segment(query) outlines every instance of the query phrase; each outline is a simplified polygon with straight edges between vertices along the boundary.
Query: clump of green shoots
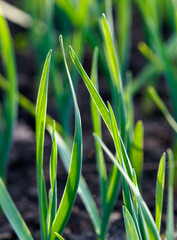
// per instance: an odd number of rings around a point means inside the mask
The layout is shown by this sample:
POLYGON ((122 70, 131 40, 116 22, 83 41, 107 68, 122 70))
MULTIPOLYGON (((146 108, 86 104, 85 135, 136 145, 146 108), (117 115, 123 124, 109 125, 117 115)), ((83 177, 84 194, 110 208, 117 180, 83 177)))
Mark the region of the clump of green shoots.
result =
MULTIPOLYGON (((56 179, 57 175, 57 146, 55 134, 55 121, 53 124, 53 128, 49 126, 49 132, 52 128, 52 148, 49 173, 50 177, 50 188, 47 197, 47 193, 43 168, 43 162, 44 140, 46 117, 47 98, 49 73, 51 56, 52 51, 49 51, 44 66, 41 78, 36 107, 36 161, 37 183, 39 203, 39 207, 41 238, 43 240, 53 240, 57 238, 62 239, 61 234, 62 234, 71 212, 76 196, 81 173, 82 157, 82 135, 80 115, 74 90, 67 65, 66 60, 65 63, 73 96, 75 111, 75 132, 72 151, 70 158, 70 164, 68 177, 62 198, 58 208, 57 207, 57 183, 56 179)), ((33 238, 19 212, 15 206, 1 178, 0 181, 0 204, 6 216, 11 224, 19 239, 33 240, 33 238)), ((62 39, 61 37, 61 45, 64 57, 65 58, 62 39)))

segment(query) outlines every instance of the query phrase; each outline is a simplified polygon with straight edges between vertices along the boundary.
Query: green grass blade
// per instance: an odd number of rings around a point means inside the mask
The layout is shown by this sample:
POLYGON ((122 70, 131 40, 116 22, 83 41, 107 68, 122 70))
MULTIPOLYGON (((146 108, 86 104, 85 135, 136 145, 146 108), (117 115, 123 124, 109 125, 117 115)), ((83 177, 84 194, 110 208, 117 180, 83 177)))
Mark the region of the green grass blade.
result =
MULTIPOLYGON (((31 101, 22 94, 19 91, 19 98, 18 96, 19 105, 29 113, 33 116, 35 116, 36 107, 35 106, 31 101)), ((0 89, 1 87, 3 91, 8 91, 9 87, 9 83, 0 73, 0 89)), ((60 133, 61 134, 63 134, 63 130, 61 125, 57 122, 55 122, 56 131, 60 133)), ((46 124, 51 125, 52 127, 53 121, 53 120, 47 113, 46 118, 46 124)))
POLYGON ((117 3, 117 8, 118 16, 117 20, 118 30, 118 42, 119 50, 120 62, 123 76, 125 72, 127 65, 129 55, 131 36, 130 37, 131 32, 130 27, 131 29, 131 14, 132 16, 131 10, 132 6, 131 5, 131 1, 129 0, 119 0, 117 3))
POLYGON ((124 205, 123 208, 123 212, 124 220, 126 231, 126 235, 128 240, 139 240, 139 239, 136 229, 133 219, 130 214, 128 210, 124 205))
MULTIPOLYGON (((106 187, 107 175, 104 157, 103 154, 102 149, 98 143, 99 142, 95 141, 96 157, 98 170, 99 176, 100 187, 101 199, 101 203, 102 209, 104 208, 106 196, 106 187)), ((91 113, 93 126, 93 130, 100 138, 102 137, 101 122, 101 118, 97 109, 94 103, 92 97, 90 101, 91 107, 91 113)), ((99 93, 98 86, 97 68, 98 54, 98 48, 95 48, 93 56, 91 72, 91 80, 93 84, 99 93)))
POLYGON ((143 139, 144 135, 144 130, 142 121, 138 121, 135 127, 134 134, 130 151, 130 159, 132 166, 135 170, 138 182, 139 184, 141 180, 141 177, 143 169, 143 151, 144 143, 143 139))
POLYGON ((77 69, 79 73, 83 79, 85 84, 88 89, 89 92, 101 115, 104 121, 108 128, 109 129, 110 129, 109 116, 108 110, 106 106, 100 96, 98 92, 93 84, 85 71, 82 66, 80 62, 73 49, 70 46, 70 54, 71 58, 77 69))
POLYGON ((108 101, 108 106, 110 118, 110 123, 112 131, 113 138, 119 161, 119 162, 122 166, 122 154, 124 157, 124 165, 129 176, 132 178, 133 172, 132 165, 131 167, 130 161, 126 152, 125 147, 121 138, 116 121, 115 116, 113 110, 111 106, 108 101))
POLYGON ((172 151, 169 149, 167 152, 168 160, 169 164, 168 177, 168 192, 167 209, 167 216, 166 235, 167 239, 174 240, 174 218, 173 195, 173 189, 174 171, 174 160, 172 151))
POLYGON ((116 86, 119 93, 121 91, 120 86, 121 82, 121 78, 119 70, 119 65, 116 53, 117 52, 115 46, 113 42, 113 36, 111 36, 111 31, 106 18, 104 14, 102 16, 102 27, 103 35, 104 39, 107 62, 111 76, 112 80, 114 84, 114 86, 116 86))
MULTIPOLYGON (((153 79, 157 79, 160 75, 161 73, 162 72, 153 65, 155 64, 148 63, 141 71, 133 80, 133 94, 135 95, 141 88, 147 84, 149 80, 153 79)), ((177 43, 177 39, 176 35, 172 35, 172 36, 167 42, 165 46, 168 56, 171 59, 169 60, 174 60, 176 55, 177 55, 176 45, 177 43)))
POLYGON ((156 91, 153 87, 149 87, 148 90, 148 92, 151 98, 157 106, 159 109, 163 114, 166 119, 175 132, 177 133, 177 123, 171 115, 165 105, 156 91))
POLYGON ((38 192, 39 206, 40 219, 41 231, 41 235, 43 240, 45 240, 47 235, 47 229, 46 225, 47 217, 47 200, 43 170, 43 166, 44 136, 45 129, 46 115, 47 102, 48 82, 49 74, 50 62, 52 51, 50 50, 46 58, 41 78, 40 86, 39 88, 36 106, 36 157, 37 179, 38 192))
POLYGON ((105 239, 106 237, 109 221, 110 216, 114 208, 117 198, 118 195, 120 191, 121 183, 121 175, 119 171, 115 165, 113 165, 112 170, 109 176, 109 180, 107 185, 107 189, 106 200, 105 205, 102 212, 101 230, 101 231, 100 235, 101 239, 105 239))
POLYGON ((0 179, 0 205, 2 209, 8 220, 12 226, 15 232, 20 240, 33 240, 33 238, 30 233, 29 230, 26 225, 19 212, 14 204, 14 203, 9 194, 1 178, 0 179))
POLYGON ((8 158, 11 146, 12 140, 12 134, 15 126, 17 114, 17 101, 18 97, 17 80, 17 76, 15 60, 14 48, 13 47, 11 36, 7 23, 4 17, 3 16, 1 8, 0 9, 0 44, 2 57, 2 61, 4 65, 6 77, 7 77, 9 83, 9 87, 7 92, 6 92, 4 101, 5 117, 5 129, 3 133, 3 138, 2 143, 0 146, 0 155, 1 153, 0 162, 0 176, 1 176, 4 181, 5 181, 8 162, 8 158))
MULTIPOLYGON (((82 175, 80 180, 78 193, 80 196, 82 200, 89 215, 95 230, 96 234, 99 235, 100 233, 100 219, 96 205, 91 193, 89 190, 87 185, 82 175)), ((68 173, 70 164, 71 153, 70 149, 62 137, 57 133, 56 134, 56 139, 59 152, 62 161, 64 165, 68 173)), ((48 128, 48 129, 51 135, 51 127, 48 128)))
POLYGON ((115 163, 122 175, 125 180, 135 195, 138 203, 141 208, 142 211, 148 227, 148 231, 150 229, 149 235, 150 233, 150 239, 155 240, 161 240, 161 238, 159 234, 154 220, 149 210, 140 193, 138 188, 134 184, 130 178, 125 171, 112 154, 106 146, 102 141, 96 134, 95 136, 96 138, 102 147, 103 149, 113 162, 115 163))
POLYGON ((75 130, 73 147, 71 156, 70 169, 68 175, 67 181, 63 195, 54 221, 52 225, 51 234, 50 240, 51 240, 55 239, 55 235, 54 232, 62 233, 70 215, 76 196, 79 184, 81 172, 82 160, 82 132, 80 114, 74 89, 70 75, 66 60, 65 55, 63 44, 62 36, 60 36, 59 39, 62 50, 65 65, 70 85, 73 97, 75 113, 75 130))
POLYGON ((104 14, 103 13, 101 23, 104 41, 106 58, 109 69, 110 75, 111 75, 112 83, 113 103, 115 108, 116 114, 115 114, 118 120, 120 130, 123 141, 125 142, 125 134, 126 136, 125 129, 126 124, 125 121, 126 118, 125 113, 125 107, 123 90, 122 86, 122 82, 118 57, 116 54, 116 49, 114 39, 112 35, 111 34, 110 28, 106 18, 104 14))
POLYGON ((64 238, 59 234, 55 232, 56 237, 61 240, 64 240, 64 238))
POLYGON ((157 228, 160 234, 161 220, 162 213, 163 197, 164 190, 165 172, 165 166, 166 158, 165 153, 164 153, 160 161, 159 166, 157 177, 156 188, 155 212, 155 217, 157 228))
POLYGON ((50 172, 49 170, 50 182, 49 199, 48 216, 47 225, 48 223, 48 234, 50 233, 50 229, 55 217, 57 208, 57 183, 56 179, 57 175, 57 146, 55 134, 55 122, 53 122, 52 147, 52 149, 50 161, 50 172))
POLYGON ((147 58, 147 60, 148 60, 153 64, 155 65, 158 70, 159 68, 160 73, 162 71, 164 67, 163 64, 163 63, 158 57, 149 47, 145 42, 141 42, 138 44, 138 48, 145 58, 147 58))

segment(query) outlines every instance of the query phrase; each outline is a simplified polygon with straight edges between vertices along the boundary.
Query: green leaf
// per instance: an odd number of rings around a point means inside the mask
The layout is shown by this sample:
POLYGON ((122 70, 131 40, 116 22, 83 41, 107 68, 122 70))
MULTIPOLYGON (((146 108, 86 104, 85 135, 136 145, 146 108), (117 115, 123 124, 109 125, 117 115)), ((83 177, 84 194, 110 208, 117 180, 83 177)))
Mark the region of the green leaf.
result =
POLYGON ((166 235, 167 239, 174 240, 174 217, 173 194, 173 189, 174 171, 174 160, 173 153, 171 149, 168 149, 167 153, 169 166, 168 175, 168 192, 167 209, 167 214, 166 235))
POLYGON ((60 35, 59 39, 62 50, 65 65, 70 85, 72 93, 74 103, 75 115, 75 130, 73 147, 71 156, 70 169, 68 175, 67 181, 63 195, 56 216, 52 225, 51 231, 51 235, 50 240, 56 239, 55 238, 55 236, 54 232, 62 233, 70 215, 76 196, 79 184, 81 172, 82 160, 82 132, 80 114, 74 89, 70 75, 66 60, 65 55, 63 44, 62 36, 60 35))
POLYGON ((57 146, 55 134, 55 122, 53 122, 53 128, 52 145, 52 151, 50 161, 50 169, 49 173, 50 177, 50 184, 49 199, 48 216, 48 234, 50 233, 50 229, 55 217, 57 208, 57 183, 56 179, 57 175, 57 146))
POLYGON ((56 235, 58 239, 63 240, 65 239, 59 234, 55 232, 55 236, 56 235))
POLYGON ((162 213, 163 197, 164 190, 165 172, 165 167, 166 157, 165 153, 164 153, 160 161, 159 166, 157 177, 156 188, 155 212, 155 216, 157 228, 160 234, 161 220, 162 213))
POLYGON ((8 220, 12 226, 15 232, 20 240, 33 240, 33 239, 25 223, 16 207, 7 190, 1 178, 0 179, 0 205, 2 209, 8 220))
POLYGON ((119 93, 121 91, 120 86, 122 83, 119 68, 120 70, 118 60, 116 53, 117 52, 115 46, 113 42, 113 36, 111 35, 111 31, 108 23, 106 18, 104 14, 102 14, 102 28, 105 46, 106 50, 105 48, 107 62, 111 76, 112 80, 114 84, 114 86, 116 86, 119 93))
POLYGON ((122 175, 125 180, 135 195, 137 199, 137 201, 139 205, 140 206, 148 227, 148 230, 150 230, 149 235, 150 233, 150 238, 153 240, 161 240, 160 236, 157 229, 156 225, 152 216, 149 210, 140 193, 138 187, 134 185, 134 184, 128 175, 109 150, 99 137, 96 135, 94 135, 102 147, 103 149, 113 162, 115 163, 122 175))
POLYGON ((18 97, 17 76, 14 50, 13 46, 10 32, 8 26, 8 25, 3 15, 1 7, 0 8, 0 45, 2 57, 2 61, 4 65, 5 73, 9 83, 9 87, 5 95, 4 102, 4 111, 5 115, 4 118, 5 124, 5 128, 1 136, 1 132, 0 135, 1 139, 0 140, 0 176, 1 176, 4 181, 6 177, 7 166, 8 164, 8 159, 12 142, 12 136, 16 121, 17 115, 17 105, 18 107, 17 101, 18 97))
POLYGON ((119 51, 120 61, 122 72, 123 76, 126 70, 128 59, 130 54, 131 34, 131 28, 132 14, 132 10, 131 1, 129 0, 119 0, 117 3, 117 10, 118 16, 117 20, 118 36, 118 41, 119 51))
POLYGON ((88 89, 89 92, 103 119, 109 130, 110 130, 109 115, 108 110, 106 106, 100 96, 98 92, 93 84, 85 71, 82 66, 79 60, 71 46, 70 47, 70 54, 71 58, 77 69, 79 73, 83 79, 85 84, 88 89))
POLYGON ((123 212, 124 220, 126 231, 127 239, 130 240, 139 240, 139 239, 136 229, 133 219, 130 214, 128 210, 124 205, 123 208, 123 212))
POLYGON ((149 95, 154 102, 162 113, 163 113, 164 117, 165 117, 169 124, 177 134, 177 123, 171 115, 168 110, 164 103, 161 99, 160 97, 154 88, 152 86, 148 88, 148 91, 149 95))
MULTIPOLYGON (((106 197, 106 188, 107 174, 105 162, 103 154, 102 149, 98 143, 99 142, 95 141, 96 157, 98 170, 100 186, 101 199, 101 203, 102 209, 104 208, 106 197)), ((93 126, 93 130, 98 136, 102 137, 101 122, 101 118, 98 111, 92 98, 90 99, 91 109, 91 113, 93 126)), ((96 47, 94 51, 93 56, 91 72, 91 80, 93 84, 99 93, 98 86, 97 66, 98 56, 98 48, 96 47)))
MULTIPOLYGON (((99 214, 97 209, 96 204, 90 191, 82 175, 81 176, 79 184, 78 194, 79 194, 82 200, 89 215, 95 230, 96 233, 99 237, 100 231, 100 219, 99 214)), ((69 147, 61 136, 56 131, 56 139, 59 152, 62 161, 67 172, 69 172, 70 160, 71 156, 71 152, 69 147)), ((48 127, 48 130, 51 135, 51 127, 48 127)))
POLYGON ((142 121, 138 121, 135 127, 134 134, 131 146, 130 153, 130 159, 132 166, 135 170, 138 182, 139 184, 140 182, 143 169, 143 157, 144 137, 144 130, 142 121))
POLYGON ((45 126, 46 118, 47 98, 48 86, 49 70, 50 66, 50 62, 52 51, 50 50, 46 58, 44 65, 39 88, 36 106, 36 157, 37 179, 38 195, 39 203, 39 209, 40 217, 41 233, 42 239, 46 240, 47 232, 46 222, 47 220, 47 200, 45 184, 44 176, 43 171, 43 162, 44 140, 45 126))
POLYGON ((125 120, 126 122, 125 109, 125 105, 123 89, 122 85, 122 81, 119 64, 118 57, 116 54, 116 50, 115 43, 113 36, 112 36, 110 28, 106 18, 104 14, 102 16, 102 26, 101 31, 102 29, 103 34, 105 49, 106 58, 110 73, 112 81, 112 88, 113 100, 114 108, 116 112, 116 116, 118 120, 119 127, 123 141, 125 142, 126 131, 125 127, 126 125, 125 120))

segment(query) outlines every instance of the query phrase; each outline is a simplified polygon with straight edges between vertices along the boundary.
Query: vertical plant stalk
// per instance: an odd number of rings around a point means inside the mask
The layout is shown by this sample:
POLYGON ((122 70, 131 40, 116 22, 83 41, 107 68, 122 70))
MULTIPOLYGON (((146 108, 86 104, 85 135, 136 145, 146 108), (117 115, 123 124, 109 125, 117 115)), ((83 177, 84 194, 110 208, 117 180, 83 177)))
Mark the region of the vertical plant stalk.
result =
POLYGON ((42 240, 46 240, 47 236, 47 202, 46 189, 44 176, 43 169, 43 159, 44 139, 45 127, 46 119, 47 97, 48 89, 48 85, 49 73, 50 63, 52 51, 50 50, 46 58, 43 69, 39 88, 36 106, 36 160, 37 182, 38 191, 39 207, 39 212, 40 218, 41 234, 42 240))

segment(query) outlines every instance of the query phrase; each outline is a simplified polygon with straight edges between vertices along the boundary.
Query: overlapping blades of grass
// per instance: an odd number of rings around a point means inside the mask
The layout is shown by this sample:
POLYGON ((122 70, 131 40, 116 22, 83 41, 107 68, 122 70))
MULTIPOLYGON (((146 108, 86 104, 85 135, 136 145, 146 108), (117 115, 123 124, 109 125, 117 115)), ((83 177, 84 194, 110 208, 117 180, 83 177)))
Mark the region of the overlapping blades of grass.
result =
POLYGON ((136 197, 137 201, 145 219, 147 226, 150 239, 154 239, 154 240, 158 239, 159 240, 161 239, 159 234, 154 220, 148 208, 141 195, 137 186, 136 184, 136 187, 126 172, 109 150, 98 136, 95 135, 96 138, 102 147, 103 149, 110 158, 116 165, 121 173, 123 177, 129 186, 133 193, 136 197))
MULTIPOLYGON (((98 170, 100 185, 101 200, 102 208, 103 209, 105 204, 106 198, 106 190, 107 174, 104 157, 103 154, 102 150, 99 144, 95 141, 96 157, 98 170)), ((90 100, 91 108, 91 112, 93 125, 93 129, 96 134, 101 137, 102 137, 101 120, 99 113, 93 101, 93 99, 90 100)), ((99 91, 98 88, 97 64, 98 56, 98 48, 95 48, 93 55, 92 67, 91 72, 91 80, 97 91, 99 91)))
POLYGON ((70 85, 73 97, 74 102, 75 114, 75 131, 73 147, 71 157, 70 168, 67 181, 63 195, 57 212, 51 228, 51 233, 50 240, 56 239, 55 238, 55 232, 62 233, 70 215, 76 196, 78 187, 79 185, 81 170, 82 160, 82 134, 81 123, 80 114, 74 89, 70 75, 66 60, 65 55, 63 44, 62 36, 60 36, 59 39, 62 50, 65 65, 70 85))

